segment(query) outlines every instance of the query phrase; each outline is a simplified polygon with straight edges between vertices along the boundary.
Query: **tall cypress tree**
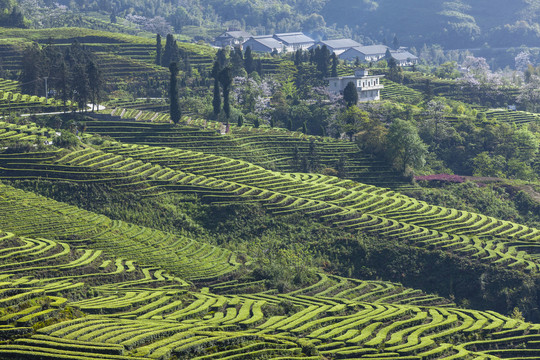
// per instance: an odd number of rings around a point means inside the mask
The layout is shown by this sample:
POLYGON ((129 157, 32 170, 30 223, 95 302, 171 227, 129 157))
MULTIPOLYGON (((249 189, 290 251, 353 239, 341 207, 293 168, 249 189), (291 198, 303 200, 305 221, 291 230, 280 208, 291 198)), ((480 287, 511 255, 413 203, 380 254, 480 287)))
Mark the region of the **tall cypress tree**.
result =
POLYGON ((22 59, 23 65, 21 73, 21 77, 22 87, 23 92, 34 95, 38 95, 39 85, 38 80, 41 75, 42 57, 42 51, 35 42, 24 50, 22 59))
POLYGON ((168 34, 166 38, 166 42, 164 50, 162 56, 161 61, 161 65, 167 67, 169 67, 170 63, 172 62, 174 49, 174 44, 175 42, 174 38, 172 34, 168 34))
POLYGON ((170 74, 170 87, 169 91, 170 103, 170 117, 174 124, 178 123, 181 117, 181 113, 179 101, 179 97, 177 77, 179 71, 178 66, 176 62, 172 62, 169 66, 170 74))
POLYGON ((101 99, 102 84, 103 84, 102 74, 100 70, 94 61, 90 60, 87 64, 86 69, 88 75, 89 87, 89 91, 90 99, 92 103, 92 111, 94 111, 94 107, 97 103, 99 109, 99 103, 101 99))
POLYGON ((245 51, 244 58, 244 66, 247 73, 250 74, 254 71, 254 62, 252 53, 251 48, 252 47, 248 46, 245 51))
POLYGON ((225 67, 227 63, 227 59, 225 51, 225 49, 219 49, 217 53, 217 61, 218 61, 221 68, 223 68, 225 67))
POLYGON ((85 66, 81 63, 77 63, 73 68, 71 80, 71 87, 74 91, 74 98, 77 103, 79 110, 86 110, 86 105, 88 101, 89 97, 89 82, 88 77, 85 66))
POLYGON ((68 86, 69 78, 70 76, 68 67, 64 59, 62 59, 61 63, 60 63, 58 75, 59 77, 57 81, 58 81, 58 85, 60 90, 61 99, 63 104, 64 111, 66 111, 66 107, 68 98, 68 86))
POLYGON ((213 103, 213 112, 215 117, 217 118, 221 110, 221 100, 219 80, 219 76, 221 69, 221 68, 217 59, 214 63, 211 75, 214 79, 213 100, 212 105, 213 103))
POLYGON ((155 61, 156 65, 161 65, 162 55, 162 42, 161 35, 159 34, 157 34, 156 39, 156 57, 155 61))
POLYGON ((294 63, 294 64, 297 68, 302 62, 302 51, 303 50, 299 49, 295 52, 294 63))
POLYGON ((230 116, 230 100, 229 102, 230 89, 232 81, 232 77, 231 70, 229 66, 222 69, 219 75, 219 80, 222 86, 223 90, 223 110, 226 116, 227 122, 230 116))
POLYGON ((338 63, 338 59, 335 53, 332 53, 331 57, 332 61, 332 64, 331 77, 336 77, 338 76, 337 67, 338 63))

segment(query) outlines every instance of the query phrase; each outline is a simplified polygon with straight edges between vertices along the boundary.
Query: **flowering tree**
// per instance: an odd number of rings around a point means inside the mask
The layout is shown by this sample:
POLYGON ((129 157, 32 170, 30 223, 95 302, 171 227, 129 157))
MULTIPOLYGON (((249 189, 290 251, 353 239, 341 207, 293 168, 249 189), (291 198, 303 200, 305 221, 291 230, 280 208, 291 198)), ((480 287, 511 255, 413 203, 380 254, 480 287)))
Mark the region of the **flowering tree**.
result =
POLYGON ((531 54, 527 51, 521 51, 515 58, 515 67, 517 71, 523 72, 527 69, 529 64, 531 64, 530 58, 531 54))

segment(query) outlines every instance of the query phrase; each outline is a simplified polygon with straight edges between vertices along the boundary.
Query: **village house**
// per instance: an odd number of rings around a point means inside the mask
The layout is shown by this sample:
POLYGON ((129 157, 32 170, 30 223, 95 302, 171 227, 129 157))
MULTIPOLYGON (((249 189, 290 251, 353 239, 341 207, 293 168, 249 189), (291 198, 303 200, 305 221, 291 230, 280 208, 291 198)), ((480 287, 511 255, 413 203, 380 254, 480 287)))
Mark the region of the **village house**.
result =
POLYGON ((394 51, 390 51, 390 55, 396 62, 398 66, 411 66, 417 64, 419 59, 418 57, 405 50, 402 49, 394 51))
POLYGON ((384 88, 381 82, 381 80, 384 75, 369 75, 368 70, 362 69, 356 69, 354 75, 348 76, 325 78, 329 82, 328 89, 329 92, 335 94, 343 94, 343 92, 348 83, 352 82, 356 86, 359 102, 374 101, 380 100, 380 90, 384 88))
POLYGON ((215 40, 214 45, 218 47, 225 47, 229 46, 236 47, 241 46, 243 42, 252 37, 252 35, 244 31, 236 29, 230 29, 219 35, 215 40))
POLYGON ((294 33, 286 33, 276 34, 272 36, 283 44, 285 52, 293 52, 299 50, 306 50, 315 44, 315 40, 314 40, 301 32, 294 33))
POLYGON ((376 62, 384 58, 388 49, 390 49, 384 45, 371 45, 367 46, 363 46, 350 48, 339 55, 339 58, 346 61, 356 61, 357 58, 362 62, 376 62))
POLYGON ((281 53, 284 47, 283 43, 275 38, 271 35, 265 35, 261 36, 253 36, 243 43, 242 47, 244 50, 250 47, 251 51, 265 53, 270 53, 276 51, 277 53, 281 53))
POLYGON ((359 43, 351 39, 338 39, 334 40, 327 40, 321 41, 317 43, 310 47, 310 49, 313 48, 326 46, 330 53, 336 53, 334 54, 339 55, 349 49, 362 46, 359 43))

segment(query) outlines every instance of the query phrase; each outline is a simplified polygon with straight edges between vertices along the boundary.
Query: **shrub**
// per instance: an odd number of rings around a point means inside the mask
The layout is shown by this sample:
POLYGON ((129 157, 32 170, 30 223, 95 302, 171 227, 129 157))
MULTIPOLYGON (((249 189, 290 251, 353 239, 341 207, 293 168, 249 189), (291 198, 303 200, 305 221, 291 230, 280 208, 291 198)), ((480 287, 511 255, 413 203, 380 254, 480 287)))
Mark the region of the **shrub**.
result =
POLYGON ((58 146, 56 147, 72 148, 76 147, 79 143, 79 139, 72 133, 68 131, 62 131, 60 135, 55 137, 53 140, 53 145, 58 146))

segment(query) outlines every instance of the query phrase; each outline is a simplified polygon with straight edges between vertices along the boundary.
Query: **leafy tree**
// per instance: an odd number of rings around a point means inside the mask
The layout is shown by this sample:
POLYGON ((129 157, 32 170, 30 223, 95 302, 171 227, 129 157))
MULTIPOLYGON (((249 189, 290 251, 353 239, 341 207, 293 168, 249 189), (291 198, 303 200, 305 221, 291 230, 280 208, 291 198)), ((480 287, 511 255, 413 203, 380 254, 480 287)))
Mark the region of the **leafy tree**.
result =
POLYGON ((179 70, 176 62, 172 62, 169 66, 170 74, 170 86, 169 90, 170 110, 170 117, 174 124, 178 123, 181 117, 181 112, 179 102, 179 98, 177 78, 179 70))
POLYGON ((540 76, 534 75, 530 75, 529 79, 525 85, 521 87, 519 94, 517 98, 518 103, 522 104, 528 111, 537 112, 540 108, 540 76))
POLYGON ((352 142, 354 134, 355 134, 365 128, 369 121, 369 114, 366 112, 355 106, 351 106, 346 109, 342 113, 338 115, 338 122, 340 127, 340 131, 346 134, 352 142))
POLYGON ((244 67, 247 73, 250 74, 255 70, 254 63, 253 55, 252 54, 251 48, 252 47, 248 46, 245 51, 244 58, 244 67))
POLYGON ((399 119, 395 119, 391 125, 387 137, 387 146, 389 155, 399 170, 405 173, 408 167, 420 167, 424 165, 425 161, 425 157, 428 153, 427 149, 427 145, 423 143, 416 129, 412 123, 399 119))
POLYGON ((349 82, 346 86, 343 92, 343 97, 347 107, 351 107, 356 105, 358 102, 358 92, 354 83, 355 82, 349 82))
POLYGON ((435 148, 439 147, 442 142, 451 134, 451 126, 445 118, 445 112, 446 106, 444 102, 432 100, 427 104, 424 116, 420 119, 419 130, 420 134, 423 140, 435 148))
POLYGON ((242 116, 241 113, 238 117, 237 121, 237 125, 240 127, 243 126, 244 120, 243 114, 242 116))

